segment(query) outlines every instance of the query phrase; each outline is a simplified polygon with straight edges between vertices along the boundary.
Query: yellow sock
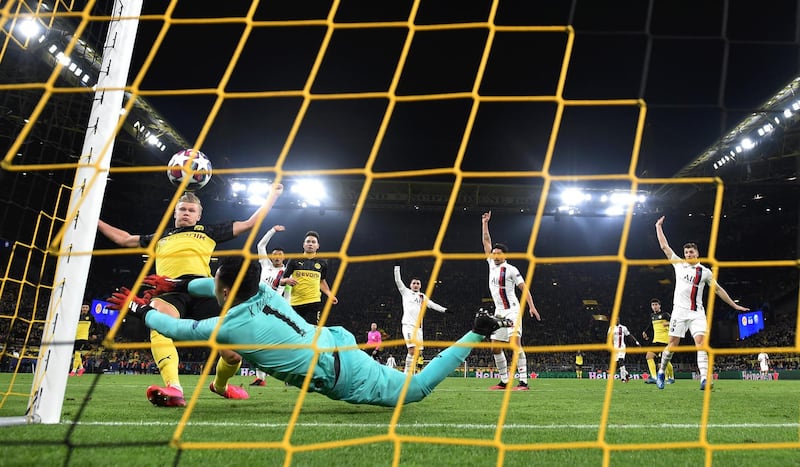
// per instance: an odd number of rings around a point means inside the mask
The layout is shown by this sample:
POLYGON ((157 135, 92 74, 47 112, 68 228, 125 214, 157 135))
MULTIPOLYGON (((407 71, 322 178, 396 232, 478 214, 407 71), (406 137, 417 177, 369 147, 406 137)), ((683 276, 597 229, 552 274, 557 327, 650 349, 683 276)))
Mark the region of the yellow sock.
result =
POLYGON ((164 336, 153 330, 151 330, 150 336, 152 353, 165 385, 169 385, 174 386, 182 390, 179 377, 179 359, 177 350, 172 339, 164 336))
POLYGON ((656 365, 654 359, 647 359, 647 362, 648 368, 650 372, 651 377, 655 377, 657 373, 656 365))
POLYGON ((82 366, 82 362, 81 353, 77 351, 74 352, 73 367, 73 372, 78 370, 82 366))
POLYGON ((215 391, 222 394, 225 390, 228 382, 239 370, 241 366, 241 361, 234 365, 228 364, 221 356, 218 360, 216 368, 216 376, 214 382, 215 391))
POLYGON ((672 365, 671 362, 668 362, 665 372, 665 375, 667 379, 674 379, 674 370, 672 365))

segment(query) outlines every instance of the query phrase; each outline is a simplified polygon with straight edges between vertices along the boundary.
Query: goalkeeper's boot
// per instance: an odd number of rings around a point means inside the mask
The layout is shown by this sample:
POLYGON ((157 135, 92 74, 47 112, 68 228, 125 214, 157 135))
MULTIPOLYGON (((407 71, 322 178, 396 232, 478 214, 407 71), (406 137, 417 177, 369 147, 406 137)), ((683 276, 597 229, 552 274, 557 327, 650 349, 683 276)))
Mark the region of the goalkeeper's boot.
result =
POLYGON ((651 376, 644 380, 645 385, 646 384, 656 384, 656 379, 651 376))
POLYGON ((228 384, 224 392, 222 393, 217 392, 213 382, 211 382, 209 388, 213 392, 227 399, 233 399, 240 400, 249 399, 249 395, 245 389, 241 387, 228 384))
POLYGON ((656 382, 656 386, 660 389, 664 389, 665 381, 665 374, 663 371, 659 371, 657 375, 656 382))
POLYGON ((266 384, 265 380, 261 379, 262 378, 256 378, 252 383, 251 381, 250 386, 265 386, 266 384))
POLYGON ((504 327, 513 327, 514 325, 513 321, 507 319, 497 318, 486 313, 485 311, 477 313, 472 331, 483 336, 489 336, 497 330, 504 327))
POLYGON ((161 387, 154 385, 149 386, 147 389, 146 394, 149 401, 154 405, 161 407, 183 407, 187 405, 181 390, 172 386, 161 387))

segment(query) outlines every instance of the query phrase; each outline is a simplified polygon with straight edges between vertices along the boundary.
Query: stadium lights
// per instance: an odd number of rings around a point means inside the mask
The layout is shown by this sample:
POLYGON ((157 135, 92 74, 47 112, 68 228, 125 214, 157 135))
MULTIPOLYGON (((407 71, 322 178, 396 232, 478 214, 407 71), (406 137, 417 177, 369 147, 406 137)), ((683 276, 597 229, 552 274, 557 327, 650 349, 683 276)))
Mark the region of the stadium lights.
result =
POLYGON ((300 206, 305 207, 309 206, 320 207, 322 203, 327 197, 325 187, 321 180, 317 179, 300 179, 295 181, 291 188, 291 192, 295 195, 300 206))
POLYGON ((555 214, 563 214, 571 216, 581 215, 586 216, 615 216, 624 215, 631 206, 635 214, 647 211, 646 203, 649 195, 648 191, 640 190, 634 192, 616 189, 591 189, 570 187, 562 191, 559 196, 559 203, 555 209, 555 214))

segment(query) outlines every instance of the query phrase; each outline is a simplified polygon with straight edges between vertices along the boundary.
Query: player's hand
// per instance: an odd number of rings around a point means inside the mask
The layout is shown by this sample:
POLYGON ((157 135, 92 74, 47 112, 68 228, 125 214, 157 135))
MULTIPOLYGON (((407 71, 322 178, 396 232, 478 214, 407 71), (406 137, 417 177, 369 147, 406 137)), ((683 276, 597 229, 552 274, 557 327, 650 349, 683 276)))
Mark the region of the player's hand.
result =
POLYGON ((641 347, 641 346, 640 342, 636 341, 636 345, 639 347, 641 347))
POLYGON ((285 231, 285 226, 281 225, 275 225, 271 228, 277 232, 285 231))
POLYGON ((107 300, 110 304, 107 308, 117 310, 121 310, 127 300, 128 302, 128 314, 141 319, 144 320, 146 313, 152 309, 149 305, 148 301, 132 294, 130 290, 125 287, 121 287, 118 291, 113 293, 107 300))
POLYGON ((655 226, 661 226, 663 223, 665 219, 665 216, 661 216, 656 222, 655 226))
POLYGON ((184 280, 174 279, 164 276, 153 274, 154 275, 149 275, 144 278, 142 283, 151 289, 147 291, 151 297, 152 297, 166 293, 173 292, 178 292, 185 291, 188 285, 188 281, 184 280))
POLYGON ((491 217, 491 211, 485 212, 487 213, 482 214, 482 218, 481 218, 483 223, 488 223, 491 217))

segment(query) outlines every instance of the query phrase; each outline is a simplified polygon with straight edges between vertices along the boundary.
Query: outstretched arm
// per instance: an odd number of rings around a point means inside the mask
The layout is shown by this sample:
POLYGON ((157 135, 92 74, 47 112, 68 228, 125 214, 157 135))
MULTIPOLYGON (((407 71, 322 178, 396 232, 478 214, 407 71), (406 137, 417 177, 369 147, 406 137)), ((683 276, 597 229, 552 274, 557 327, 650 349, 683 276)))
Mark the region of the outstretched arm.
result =
POLYGON ((488 224, 491 217, 491 210, 482 215, 482 241, 485 253, 488 257, 492 251, 492 246, 491 237, 489 231, 488 224))
POLYGON ((427 299, 427 307, 434 310, 438 312, 445 313, 447 312, 447 308, 442 306, 428 298, 427 299))
POLYGON ((237 236, 244 232, 248 231, 254 227, 257 220, 262 216, 264 216, 270 211, 277 199, 283 193, 283 185, 279 184, 273 185, 269 195, 263 205, 257 209, 246 221, 237 221, 233 222, 233 232, 234 236, 237 236))
POLYGON ((662 227, 665 217, 666 216, 661 216, 657 221, 655 225, 656 233, 661 250, 662 250, 667 258, 671 259, 675 254, 669 245, 665 235, 662 227))
POLYGON ((751 309, 741 306, 734 302, 727 292, 722 286, 715 282, 716 288, 716 294, 726 303, 738 311, 748 311, 751 309))
POLYGON ((98 220, 98 229, 100 233, 116 244, 123 247, 139 247, 141 235, 133 235, 126 231, 112 226, 101 220, 98 220))
POLYGON ((524 282, 519 282, 518 287, 522 292, 526 299, 528 306, 529 312, 531 316, 536 318, 538 322, 542 320, 534 304, 533 300, 532 295, 527 287, 524 282))

